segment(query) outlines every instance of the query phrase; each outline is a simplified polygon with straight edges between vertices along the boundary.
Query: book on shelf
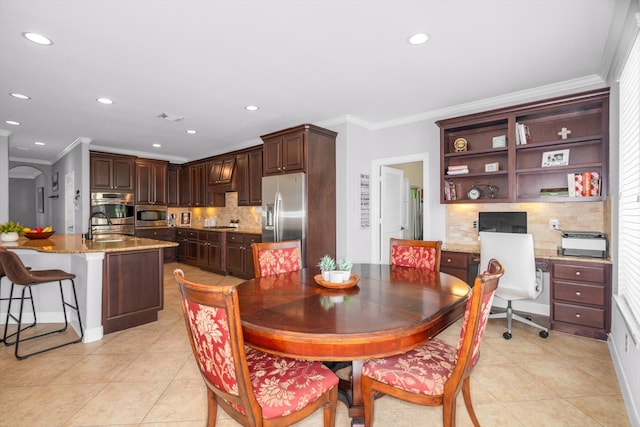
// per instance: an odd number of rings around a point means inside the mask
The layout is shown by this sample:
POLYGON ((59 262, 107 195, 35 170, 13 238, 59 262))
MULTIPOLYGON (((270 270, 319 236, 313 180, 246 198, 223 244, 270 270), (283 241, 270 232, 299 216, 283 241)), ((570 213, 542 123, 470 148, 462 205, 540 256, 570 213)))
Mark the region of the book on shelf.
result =
POLYGON ((601 196, 601 175, 597 172, 584 172, 580 173, 571 173, 567 174, 567 181, 569 192, 569 197, 588 197, 601 196))
POLYGON ((540 197, 565 197, 569 196, 569 188, 567 187, 562 187, 558 188, 542 188, 540 191, 540 197))
POLYGON ((531 142, 531 135, 530 130, 528 126, 522 123, 516 123, 516 145, 525 145, 531 142))
POLYGON ((468 165, 451 165, 453 166, 448 166, 447 170, 447 174, 450 175, 455 175, 468 174, 469 172, 468 165))
POLYGON ((444 183, 444 190, 445 200, 457 200, 457 197, 455 184, 453 181, 445 180, 444 183))

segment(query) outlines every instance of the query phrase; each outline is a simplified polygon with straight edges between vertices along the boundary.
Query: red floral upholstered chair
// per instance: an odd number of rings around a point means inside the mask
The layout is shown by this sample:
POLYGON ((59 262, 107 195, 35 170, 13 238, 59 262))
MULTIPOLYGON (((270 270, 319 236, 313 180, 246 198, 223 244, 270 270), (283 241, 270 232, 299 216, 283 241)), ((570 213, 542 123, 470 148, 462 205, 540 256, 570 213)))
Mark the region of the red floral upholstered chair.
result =
POLYGON ((440 271, 441 247, 442 241, 433 241, 411 240, 390 238, 390 264, 399 266, 417 268, 423 268, 438 272, 440 271))
POLYGON ((239 423, 245 426, 287 426, 304 418, 324 406, 324 427, 331 427, 335 425, 338 377, 320 362, 303 361, 271 355, 255 350, 244 345, 237 294, 234 286, 215 286, 198 284, 185 280, 183 270, 177 269, 173 272, 182 298, 182 307, 187 330, 194 355, 207 388, 208 398, 208 426, 215 426, 218 405, 239 423))
POLYGON ((436 338, 421 347, 400 355, 366 361, 362 370, 362 391, 364 402, 365 426, 371 426, 373 421, 373 412, 374 396, 379 392, 407 401, 426 406, 443 406, 443 426, 455 426, 456 400, 458 393, 462 390, 467 410, 474 425, 480 426, 472 406, 470 390, 470 375, 478 360, 481 343, 489 315, 493 297, 500 278, 504 272, 502 265, 493 258, 489 263, 488 271, 477 276, 467 303, 458 345, 454 347, 436 338))
POLYGON ((272 275, 300 270, 302 265, 301 260, 301 245, 300 240, 289 240, 291 241, 271 242, 253 243, 252 247, 254 264, 255 277, 264 277, 272 275))

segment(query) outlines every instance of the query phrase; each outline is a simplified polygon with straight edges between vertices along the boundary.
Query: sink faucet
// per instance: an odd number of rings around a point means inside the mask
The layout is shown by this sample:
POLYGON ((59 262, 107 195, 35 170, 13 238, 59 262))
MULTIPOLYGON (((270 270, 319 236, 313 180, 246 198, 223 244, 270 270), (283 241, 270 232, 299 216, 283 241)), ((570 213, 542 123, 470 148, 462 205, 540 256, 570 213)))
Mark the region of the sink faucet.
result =
POLYGON ((93 240, 93 233, 92 228, 91 219, 96 216, 103 216, 107 221, 109 225, 112 225, 112 222, 110 218, 106 213, 101 211, 97 211, 92 213, 89 218, 88 231, 86 235, 86 240, 93 240))

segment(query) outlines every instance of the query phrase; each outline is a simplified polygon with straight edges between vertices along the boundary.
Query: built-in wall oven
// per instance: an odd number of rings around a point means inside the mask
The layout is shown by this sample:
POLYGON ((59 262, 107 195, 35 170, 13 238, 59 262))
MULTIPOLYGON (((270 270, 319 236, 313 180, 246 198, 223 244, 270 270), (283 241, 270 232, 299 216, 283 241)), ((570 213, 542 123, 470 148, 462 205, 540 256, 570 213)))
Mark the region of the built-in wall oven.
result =
POLYGON ((132 192, 93 192, 91 195, 91 214, 98 212, 102 212, 108 216, 111 223, 102 215, 94 216, 91 217, 91 225, 93 230, 93 234, 117 234, 134 235, 135 213, 134 196, 132 192))
POLYGON ((135 205, 135 227, 168 227, 168 210, 167 206, 149 205, 135 205))

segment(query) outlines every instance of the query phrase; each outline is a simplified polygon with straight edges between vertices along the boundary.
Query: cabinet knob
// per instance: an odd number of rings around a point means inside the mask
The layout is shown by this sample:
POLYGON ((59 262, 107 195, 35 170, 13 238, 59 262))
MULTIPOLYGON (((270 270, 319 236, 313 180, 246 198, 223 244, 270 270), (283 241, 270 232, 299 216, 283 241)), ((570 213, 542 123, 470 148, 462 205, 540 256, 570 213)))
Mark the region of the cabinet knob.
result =
POLYGON ((575 316, 576 318, 580 318, 581 316, 578 312, 575 316))
POLYGON ((580 276, 581 274, 581 272, 580 271, 576 271, 575 275, 576 273, 576 276, 580 276))
POLYGON ((451 261, 451 259, 449 258, 447 258, 447 262, 450 263, 451 261))
POLYGON ((575 292, 576 296, 581 296, 581 292, 579 291, 577 291, 575 292))

